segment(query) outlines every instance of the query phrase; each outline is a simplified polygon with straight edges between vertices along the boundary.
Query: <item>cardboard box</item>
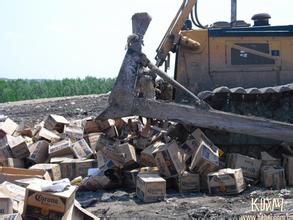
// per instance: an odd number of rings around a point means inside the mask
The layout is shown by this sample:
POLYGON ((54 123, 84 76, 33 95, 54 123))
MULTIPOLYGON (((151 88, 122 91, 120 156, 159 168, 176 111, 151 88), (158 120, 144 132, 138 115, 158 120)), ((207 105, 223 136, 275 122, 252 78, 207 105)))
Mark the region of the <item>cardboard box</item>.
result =
POLYGON ((185 166, 185 162, 177 144, 175 141, 172 142, 164 145, 160 147, 155 156, 156 164, 160 171, 160 173, 166 177, 171 177, 176 176, 181 174, 185 171, 186 167, 185 166))
POLYGON ((61 116, 54 114, 50 114, 46 119, 44 125, 44 127, 50 130, 55 130, 59 132, 60 133, 62 133, 64 129, 64 126, 69 124, 69 121, 67 120, 62 116, 61 116))
POLYGON ((99 132, 100 130, 98 124, 96 122, 94 117, 91 117, 87 118, 83 120, 84 134, 95 133, 99 132))
POLYGON ((61 173, 60 166, 57 164, 37 164, 32 166, 28 169, 33 169, 34 171, 34 169, 47 171, 50 176, 52 180, 53 181, 60 180, 61 178, 61 173))
POLYGON ((13 158, 7 158, 5 159, 0 159, 0 166, 5 167, 11 167, 20 168, 24 168, 24 160, 13 158))
POLYGON ((66 137, 71 139, 72 141, 76 141, 82 139, 83 139, 84 135, 84 131, 82 127, 71 125, 67 125, 69 126, 65 126, 64 131, 64 133, 66 137))
POLYGON ((186 171, 182 174, 175 178, 175 186, 176 188, 180 193, 185 192, 199 192, 200 190, 200 178, 199 174, 191 173, 186 171))
POLYGON ((286 183, 285 174, 284 168, 283 168, 280 166, 263 166, 261 169, 261 181, 263 186, 266 187, 270 188, 277 189, 277 190, 282 189, 286 187, 286 183))
POLYGON ((28 149, 27 145, 25 141, 25 139, 20 136, 15 137, 8 135, 7 136, 7 142, 10 148, 14 158, 16 158, 20 159, 28 157, 30 154, 29 150, 28 149))
POLYGON ((152 202, 161 201, 165 199, 166 191, 166 181, 161 177, 157 174, 140 174, 137 176, 136 187, 136 196, 144 202, 152 202))
POLYGON ((242 171, 244 176, 249 178, 258 179, 259 177, 261 165, 262 161, 254 158, 239 154, 233 153, 232 153, 228 155, 227 166, 233 169, 240 168, 242 168, 242 171))
POLYGON ((204 176, 211 172, 216 171, 219 167, 219 150, 215 145, 207 144, 206 142, 202 141, 199 146, 198 148, 193 155, 190 167, 190 170, 196 173, 198 173, 204 176))
POLYGON ((19 202, 24 201, 25 195, 25 188, 10 182, 4 181, 0 186, 0 192, 8 196, 13 200, 17 202, 19 202))
POLYGON ((106 133, 107 137, 111 138, 115 138, 119 136, 119 134, 117 128, 116 129, 115 125, 111 125, 113 126, 109 126, 111 127, 107 129, 104 131, 106 133))
POLYGON ((50 181, 51 179, 49 175, 46 171, 42 170, 31 170, 18 168, 0 167, 0 183, 2 183, 5 181, 7 181, 12 182, 19 179, 31 178, 36 177, 42 179, 48 180, 50 181))
POLYGON ((12 158, 13 156, 10 148, 7 142, 7 137, 6 135, 2 138, 0 138, 0 157, 1 159, 12 158))
POLYGON ((101 136, 105 135, 102 133, 92 133, 87 135, 86 134, 85 139, 92 150, 94 152, 98 151, 97 150, 97 144, 100 140, 101 136))
POLYGON ((72 141, 71 143, 70 139, 65 139, 61 141, 49 146, 48 152, 50 157, 61 157, 61 156, 73 154, 72 145, 72 141))
POLYGON ((60 136, 49 130, 43 127, 42 127, 36 135, 35 135, 38 140, 40 139, 44 139, 49 141, 50 142, 54 143, 60 140, 61 139, 60 136))
POLYGON ((32 137, 33 135, 32 131, 33 125, 32 123, 28 122, 20 122, 20 123, 15 131, 14 136, 19 135, 23 136, 32 137))
POLYGON ((80 159, 72 159, 70 160, 66 160, 60 163, 61 173, 62 178, 68 178, 71 180, 79 176, 86 177, 88 174, 88 169, 92 168, 97 167, 97 161, 93 159, 82 160, 80 159))
POLYGON ((136 187, 136 182, 137 176, 139 173, 139 169, 135 169, 131 170, 127 170, 123 172, 124 181, 122 182, 124 182, 124 186, 129 189, 135 189, 136 187))
POLYGON ((123 154, 125 155, 124 164, 123 162, 123 167, 126 167, 131 165, 136 164, 137 160, 135 148, 131 144, 125 143, 117 146, 118 152, 123 154))
POLYGON ((26 189, 26 194, 24 204, 24 211, 23 215, 28 219, 30 218, 45 219, 59 219, 61 220, 63 216, 70 207, 74 204, 75 194, 77 187, 73 186, 68 187, 65 191, 61 192, 42 192, 39 185, 30 184, 26 189))
POLYGON ((54 157, 50 158, 50 163, 59 164, 65 161, 70 161, 75 158, 74 157, 73 155, 66 155, 62 157, 54 157))
POLYGON ((245 190, 246 185, 243 176, 242 169, 233 169, 227 168, 229 169, 222 169, 217 172, 209 173, 208 176, 208 183, 209 193, 215 195, 224 195, 237 194, 245 190))
POLYGON ((107 160, 104 155, 101 151, 97 151, 99 152, 96 152, 96 158, 98 165, 98 167, 101 167, 105 165, 107 161, 107 160))
POLYGON ((89 158, 93 155, 93 152, 84 139, 82 139, 78 141, 73 144, 72 149, 74 154, 78 159, 89 158))
POLYGON ((293 156, 282 155, 283 157, 283 166, 285 170, 285 172, 287 183, 289 186, 293 186, 293 156))
POLYGON ((105 131, 105 130, 110 128, 111 126, 115 125, 115 121, 111 119, 107 119, 109 120, 97 120, 95 121, 97 125, 99 131, 105 131))
POLYGON ((13 133, 14 133, 18 126, 18 124, 14 122, 14 121, 9 118, 7 118, 2 124, 1 122, 0 130, 2 134, 1 136, 3 137, 3 134, 13 135, 13 133))
POLYGON ((13 205, 12 201, 10 197, 0 192, 0 215, 7 214, 12 214, 13 212, 13 205))
POLYGON ((163 143, 161 142, 157 142, 149 146, 142 151, 140 155, 140 164, 142 164, 144 166, 156 166, 155 155, 159 148, 166 144, 163 143))
POLYGON ((0 215, 0 220, 22 220, 22 218, 20 214, 18 213, 13 213, 15 214, 0 215))
POLYGON ((47 141, 43 140, 39 141, 37 141, 37 142, 28 146, 30 153, 28 159, 34 162, 35 163, 43 163, 47 161, 48 159, 48 153, 49 143, 47 141))
POLYGON ((266 152, 261 152, 262 167, 263 166, 281 166, 281 160, 273 157, 266 152))

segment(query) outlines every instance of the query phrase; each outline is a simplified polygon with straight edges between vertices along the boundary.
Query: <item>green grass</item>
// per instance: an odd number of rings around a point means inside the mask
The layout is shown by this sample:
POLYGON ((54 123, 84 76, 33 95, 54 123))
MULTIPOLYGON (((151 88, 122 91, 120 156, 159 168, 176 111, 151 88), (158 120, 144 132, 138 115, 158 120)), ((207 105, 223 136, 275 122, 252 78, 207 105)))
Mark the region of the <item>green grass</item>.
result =
POLYGON ((41 98, 60 97, 77 95, 98 94, 106 93, 110 91, 114 85, 115 79, 111 78, 103 78, 87 77, 83 79, 78 78, 76 79, 48 80, 25 80, 21 79, 13 80, 0 80, 0 103, 11 101, 15 101, 41 98))

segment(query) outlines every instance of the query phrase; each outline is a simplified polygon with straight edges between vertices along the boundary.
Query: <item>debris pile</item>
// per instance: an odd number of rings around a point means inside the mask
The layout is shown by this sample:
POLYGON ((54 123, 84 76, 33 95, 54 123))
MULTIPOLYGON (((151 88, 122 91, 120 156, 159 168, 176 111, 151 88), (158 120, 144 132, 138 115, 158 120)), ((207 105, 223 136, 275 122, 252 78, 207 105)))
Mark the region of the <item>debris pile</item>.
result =
POLYGON ((80 120, 69 121, 62 116, 54 115, 49 115, 44 121, 36 125, 25 123, 18 124, 8 118, 0 122, 0 214, 10 215, 12 219, 20 219, 21 215, 26 218, 37 219, 69 219, 74 215, 82 218, 87 215, 87 219, 95 219, 95 217, 82 208, 75 199, 76 190, 89 190, 94 191, 102 189, 124 188, 135 190, 138 198, 144 202, 154 202, 164 200, 167 188, 175 188, 179 193, 203 191, 213 195, 226 195, 242 193, 248 184, 256 184, 260 183, 265 187, 276 189, 280 189, 293 184, 292 168, 293 164, 293 156, 283 155, 283 165, 281 159, 273 157, 266 152, 262 152, 260 158, 254 158, 236 153, 223 152, 220 146, 216 146, 200 129, 193 129, 187 126, 173 122, 139 117, 132 117, 104 120, 99 120, 91 117, 80 120))

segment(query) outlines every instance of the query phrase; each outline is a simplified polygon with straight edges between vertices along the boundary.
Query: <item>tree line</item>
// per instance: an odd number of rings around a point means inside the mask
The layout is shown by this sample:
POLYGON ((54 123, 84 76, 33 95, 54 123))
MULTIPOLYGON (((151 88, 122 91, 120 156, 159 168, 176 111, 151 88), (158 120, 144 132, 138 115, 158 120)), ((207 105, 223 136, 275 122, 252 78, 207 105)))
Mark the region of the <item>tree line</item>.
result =
POLYGON ((96 94, 106 93, 110 91, 114 85, 115 79, 113 78, 104 78, 86 77, 83 79, 78 78, 76 79, 67 79, 67 78, 60 80, 29 80, 25 79, 9 80, 0 80, 0 103, 11 101, 15 101, 33 99, 43 98, 58 97, 79 95, 96 94))

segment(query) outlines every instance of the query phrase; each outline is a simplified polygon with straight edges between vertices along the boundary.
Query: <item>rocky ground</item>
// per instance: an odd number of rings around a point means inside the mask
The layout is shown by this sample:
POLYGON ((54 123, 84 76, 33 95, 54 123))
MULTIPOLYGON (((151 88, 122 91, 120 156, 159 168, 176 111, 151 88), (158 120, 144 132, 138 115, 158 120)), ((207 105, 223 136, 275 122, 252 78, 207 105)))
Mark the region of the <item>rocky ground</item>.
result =
MULTIPOLYGON (((253 187, 249 186, 243 193, 237 196, 210 196, 205 193, 194 193, 180 194, 173 191, 169 191, 165 200, 157 203, 145 204, 139 201, 136 197, 134 191, 126 191, 122 189, 111 191, 83 192, 78 192, 77 198, 85 208, 99 217, 114 218, 128 218, 137 219, 141 218, 152 219, 156 218, 161 219, 167 218, 176 219, 202 218, 207 217, 213 218, 224 217, 240 217, 243 219, 255 219, 250 217, 258 216, 267 217, 272 220, 271 216, 277 216, 281 215, 293 218, 293 194, 291 189, 277 191, 265 190, 259 187, 253 187), (281 210, 276 206, 267 206, 274 200, 285 199, 281 210), (271 210, 268 212, 261 211, 263 203, 267 204, 266 208, 271 210), (257 199, 258 205, 253 204, 252 198, 257 199), (266 201, 260 199, 267 199, 266 201)), ((47 115, 52 113, 62 115, 69 119, 75 119, 84 118, 88 116, 97 116, 107 105, 108 94, 103 95, 93 95, 72 97, 45 99, 15 102, 0 104, 0 115, 8 116, 19 123, 23 120, 27 120, 35 123, 44 119, 47 115)))

